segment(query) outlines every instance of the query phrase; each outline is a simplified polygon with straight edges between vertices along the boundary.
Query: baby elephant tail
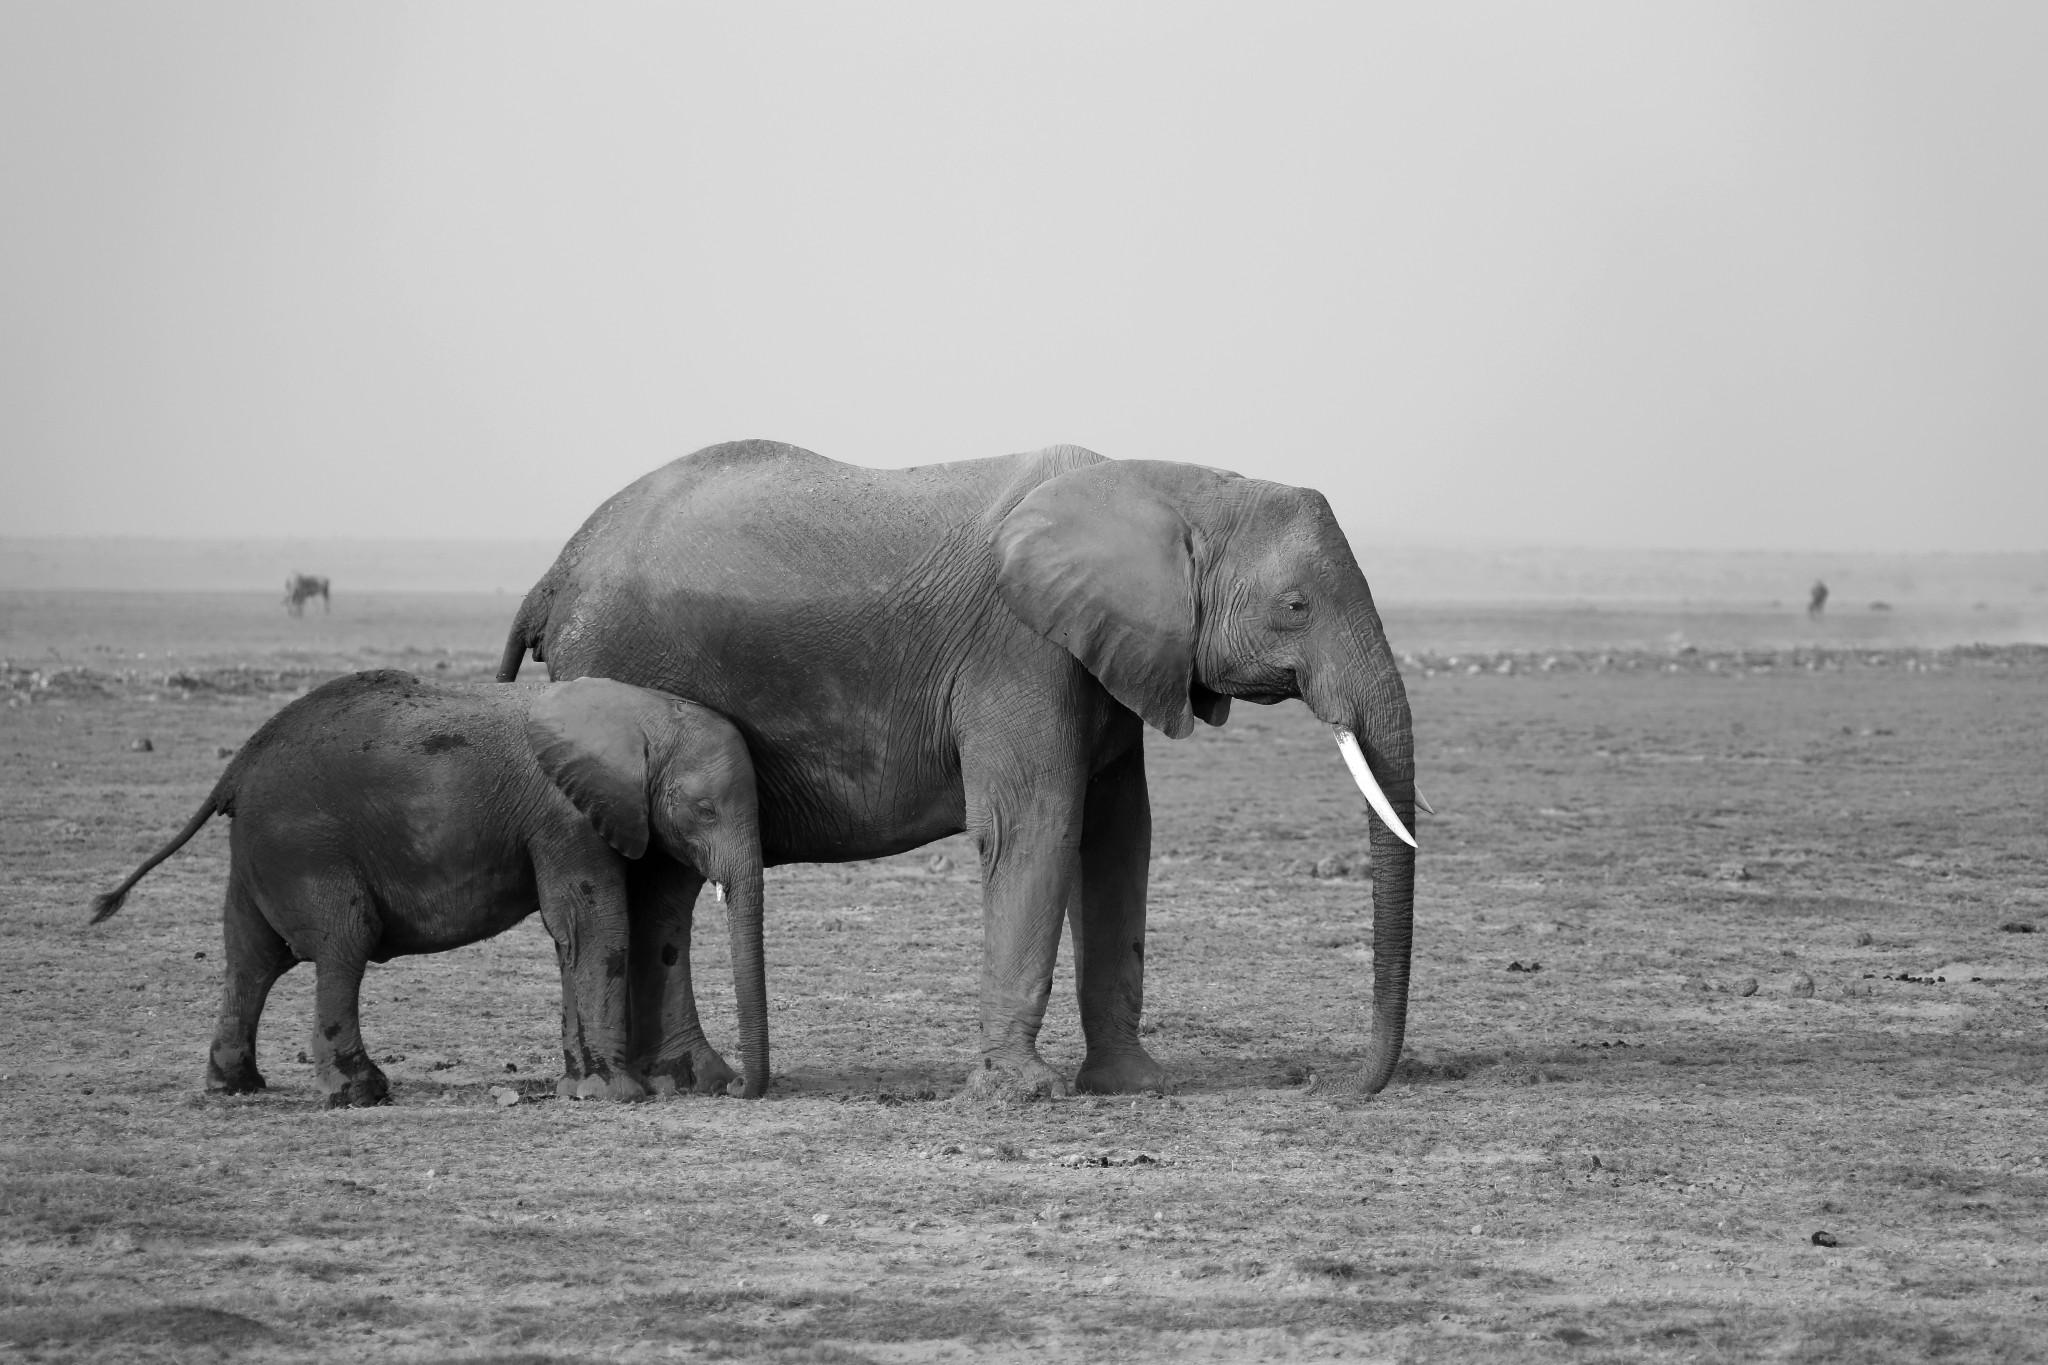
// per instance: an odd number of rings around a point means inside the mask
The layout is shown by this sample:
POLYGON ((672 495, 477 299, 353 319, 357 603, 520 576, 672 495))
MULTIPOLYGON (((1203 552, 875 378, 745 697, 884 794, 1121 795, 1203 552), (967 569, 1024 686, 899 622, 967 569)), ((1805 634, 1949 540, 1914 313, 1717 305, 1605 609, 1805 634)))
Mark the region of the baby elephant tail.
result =
POLYGON ((94 898, 90 923, 97 924, 111 917, 121 909, 128 893, 144 876, 188 842, 213 815, 228 809, 228 782, 225 776, 184 827, 165 845, 145 861, 115 889, 94 898))

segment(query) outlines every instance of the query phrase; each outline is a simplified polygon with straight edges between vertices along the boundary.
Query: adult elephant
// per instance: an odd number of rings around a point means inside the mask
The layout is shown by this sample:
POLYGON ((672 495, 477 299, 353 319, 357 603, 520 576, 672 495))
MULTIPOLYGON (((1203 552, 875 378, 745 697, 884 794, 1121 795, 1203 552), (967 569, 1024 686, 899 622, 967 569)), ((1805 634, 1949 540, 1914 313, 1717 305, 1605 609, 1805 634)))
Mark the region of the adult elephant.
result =
MULTIPOLYGON (((652 472, 599 507, 521 604, 498 675, 511 681, 529 649, 556 680, 594 674, 689 696, 734 720, 754 755, 764 862, 841 861, 890 855, 966 829, 977 837, 985 891, 980 1063, 971 1085, 1065 1092, 1036 1049, 1064 918, 1072 921, 1085 1058, 1076 1080, 1082 1091, 1134 1092, 1163 1086, 1167 1074, 1139 1043, 1150 828, 1141 725, 1182 739, 1198 719, 1221 726, 1233 698, 1266 704, 1297 697, 1330 726, 1373 809, 1374 1021, 1364 1066, 1323 1086, 1368 1095, 1388 1081, 1402 1049, 1410 959, 1413 886, 1413 747, 1408 699, 1367 584, 1324 498, 1315 492, 1174 462, 1112 461, 1077 447, 899 470, 854 468, 778 442, 748 441, 710 447, 652 472)), ((633 946, 686 969, 690 904, 670 901, 633 946)), ((671 980, 662 1014, 687 1030, 685 982, 671 980)))

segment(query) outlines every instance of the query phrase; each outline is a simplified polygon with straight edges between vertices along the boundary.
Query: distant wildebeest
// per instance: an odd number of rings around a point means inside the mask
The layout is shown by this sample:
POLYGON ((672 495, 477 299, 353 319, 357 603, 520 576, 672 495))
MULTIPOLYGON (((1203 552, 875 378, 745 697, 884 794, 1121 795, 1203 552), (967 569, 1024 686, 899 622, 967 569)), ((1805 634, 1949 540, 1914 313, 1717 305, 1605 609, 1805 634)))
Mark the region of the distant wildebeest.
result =
POLYGON ((1824 581, 1816 580, 1810 591, 1809 616, 1817 619, 1823 614, 1829 591, 1824 581))
POLYGON ((302 615, 306 601, 317 595, 323 602, 323 612, 330 610, 329 581, 326 577, 294 573, 287 578, 284 602, 289 613, 294 616, 302 615))

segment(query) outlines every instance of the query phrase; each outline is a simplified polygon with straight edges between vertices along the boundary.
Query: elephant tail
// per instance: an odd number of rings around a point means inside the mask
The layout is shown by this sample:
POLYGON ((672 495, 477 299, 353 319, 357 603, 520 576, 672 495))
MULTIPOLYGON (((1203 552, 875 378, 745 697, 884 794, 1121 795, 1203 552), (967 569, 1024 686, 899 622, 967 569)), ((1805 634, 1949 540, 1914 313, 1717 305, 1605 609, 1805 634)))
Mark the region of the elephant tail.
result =
POLYGON ((214 814, 221 813, 232 814, 232 780, 239 765, 231 765, 201 806, 181 830, 166 844, 147 859, 116 888, 92 899, 90 924, 99 924, 121 910, 127 895, 143 877, 187 843, 214 814))
POLYGON ((543 643, 555 589, 556 567, 552 566, 523 599, 507 637, 497 674, 497 681, 510 682, 517 679, 523 660, 529 651, 536 662, 545 662, 543 643))

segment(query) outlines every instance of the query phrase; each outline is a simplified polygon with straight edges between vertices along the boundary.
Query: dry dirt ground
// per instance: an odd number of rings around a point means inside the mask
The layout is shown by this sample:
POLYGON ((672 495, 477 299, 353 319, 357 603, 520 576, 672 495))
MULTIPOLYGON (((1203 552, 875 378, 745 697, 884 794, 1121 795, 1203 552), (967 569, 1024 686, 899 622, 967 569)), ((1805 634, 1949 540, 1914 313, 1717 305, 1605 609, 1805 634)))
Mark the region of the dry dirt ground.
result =
MULTIPOLYGON (((118 919, 88 930, 85 907, 194 810, 232 746, 299 689, 339 669, 377 665, 486 677, 511 599, 381 599, 290 623, 269 599, 73 596, 1 598, 0 1075, 0 1360, 1195 1360, 2039 1360, 2048 1348, 2047 932, 2048 848, 2048 650, 1418 652, 1409 668, 1424 789, 1442 814, 1423 821, 1411 1058, 1385 1095, 1347 1108, 1302 1093, 1305 1076, 1349 1065, 1364 1049, 1369 917, 1362 809, 1325 734, 1300 707, 1241 708, 1228 729, 1151 745, 1156 824, 1147 1030, 1183 1085, 1167 1097, 1002 1104, 953 1097, 969 1061, 980 926, 972 858, 958 840, 878 863, 779 868, 769 884, 770 985, 778 1087, 761 1103, 689 1098, 619 1108, 552 1100, 557 974, 537 925, 459 952, 371 969, 364 1027, 397 1084, 391 1108, 324 1112, 299 1056, 310 1020, 310 967, 279 983, 261 1042, 268 1094, 210 1100, 198 1085, 219 983, 224 820, 145 881, 118 919)), ((706 904, 697 967, 715 1037, 733 1033, 719 906, 706 904)), ((1060 985, 1045 1043, 1057 1065, 1079 1060, 1071 988, 1060 985)))

